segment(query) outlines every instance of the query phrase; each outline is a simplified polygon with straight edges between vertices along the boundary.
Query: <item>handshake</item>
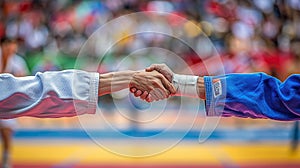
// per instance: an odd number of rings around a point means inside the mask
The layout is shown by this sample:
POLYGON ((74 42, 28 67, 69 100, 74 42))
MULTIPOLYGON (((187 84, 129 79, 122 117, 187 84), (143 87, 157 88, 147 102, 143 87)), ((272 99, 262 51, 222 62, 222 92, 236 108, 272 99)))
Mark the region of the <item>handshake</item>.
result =
POLYGON ((205 99, 205 92, 204 81, 202 77, 187 75, 181 75, 173 73, 171 69, 167 65, 163 64, 153 64, 144 70, 140 71, 122 71, 103 74, 100 74, 99 91, 99 96, 106 94, 124 89, 129 87, 130 92, 131 92, 137 97, 139 97, 143 100, 150 102, 161 100, 168 98, 171 96, 184 96, 205 99))

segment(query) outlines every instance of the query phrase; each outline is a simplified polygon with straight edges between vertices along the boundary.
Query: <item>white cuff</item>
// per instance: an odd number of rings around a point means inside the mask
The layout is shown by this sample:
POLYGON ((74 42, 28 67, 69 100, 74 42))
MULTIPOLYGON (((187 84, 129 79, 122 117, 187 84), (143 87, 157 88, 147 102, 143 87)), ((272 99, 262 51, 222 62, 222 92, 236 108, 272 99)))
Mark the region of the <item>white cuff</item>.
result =
POLYGON ((183 75, 175 74, 174 73, 172 82, 176 89, 177 90, 176 95, 177 96, 183 96, 190 97, 199 98, 199 96, 197 90, 197 86, 198 76, 187 75, 183 75))

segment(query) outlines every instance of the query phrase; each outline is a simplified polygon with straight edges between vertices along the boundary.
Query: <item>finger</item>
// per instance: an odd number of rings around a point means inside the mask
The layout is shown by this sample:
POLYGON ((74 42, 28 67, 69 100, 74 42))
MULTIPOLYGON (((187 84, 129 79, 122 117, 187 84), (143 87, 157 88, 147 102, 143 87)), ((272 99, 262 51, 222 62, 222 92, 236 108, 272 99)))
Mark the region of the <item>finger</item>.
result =
POLYGON ((165 99, 166 98, 170 95, 169 94, 168 90, 164 89, 163 86, 161 86, 162 88, 163 89, 159 88, 160 87, 154 89, 152 94, 155 95, 155 99, 156 101, 165 99))
MULTIPOLYGON (((151 96, 149 92, 148 93, 148 94, 145 99, 146 100, 150 97, 151 99, 151 96)), ((147 92, 147 91, 146 90, 146 92, 147 92)))
POLYGON ((157 101, 163 99, 164 99, 164 95, 160 89, 155 89, 154 91, 153 89, 153 94, 155 94, 157 99, 154 99, 157 101))
MULTIPOLYGON (((159 82, 155 83, 156 85, 156 89, 154 90, 159 90, 159 94, 160 93, 162 94, 158 96, 163 99, 163 98, 167 98, 170 94, 170 92, 165 88, 161 82, 160 80, 159 82)), ((157 93, 156 94, 157 96, 157 93)))
POLYGON ((146 72, 150 72, 154 70, 155 70, 165 76, 168 81, 171 82, 172 82, 173 74, 173 73, 169 68, 167 65, 163 64, 152 64, 150 67, 146 68, 146 72))
POLYGON ((151 95, 151 100, 150 98, 151 102, 153 101, 155 101, 159 100, 159 96, 160 97, 158 93, 154 90, 152 90, 152 92, 151 90, 149 94, 151 95))
POLYGON ((130 92, 133 93, 134 93, 138 90, 136 88, 132 87, 131 89, 130 87, 130 92))
POLYGON ((160 89, 156 89, 154 90, 155 92, 158 96, 158 100, 162 100, 168 97, 169 93, 168 91, 167 94, 162 90, 160 89))
POLYGON ((140 90, 138 90, 134 93, 135 97, 138 97, 144 93, 140 90))
POLYGON ((145 92, 139 97, 143 100, 145 100, 147 98, 148 94, 148 92, 147 91, 143 91, 145 92))
POLYGON ((164 87, 172 94, 176 94, 176 89, 173 84, 168 81, 170 80, 167 80, 164 76, 160 76, 161 81, 164 87))
POLYGON ((145 100, 148 102, 153 102, 151 101, 152 99, 152 95, 149 93, 145 100))
POLYGON ((148 67, 144 70, 147 72, 150 72, 154 70, 154 68, 152 67, 148 67))
POLYGON ((155 70, 155 68, 153 67, 149 67, 145 69, 146 72, 150 72, 155 70))
POLYGON ((145 68, 146 72, 150 72, 157 69, 158 64, 152 64, 151 66, 146 68, 146 70, 145 68))

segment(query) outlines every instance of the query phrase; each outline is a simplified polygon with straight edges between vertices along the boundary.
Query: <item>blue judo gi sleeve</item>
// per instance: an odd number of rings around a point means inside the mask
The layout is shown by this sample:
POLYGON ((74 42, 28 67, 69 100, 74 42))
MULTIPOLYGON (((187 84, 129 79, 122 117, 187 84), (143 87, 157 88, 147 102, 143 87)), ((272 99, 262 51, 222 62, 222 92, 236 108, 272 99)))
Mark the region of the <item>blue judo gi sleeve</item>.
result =
POLYGON ((296 74, 292 75, 282 82, 275 78, 264 73, 253 73, 251 74, 230 74, 222 76, 206 76, 204 77, 206 93, 206 110, 207 116, 234 116, 239 117, 264 118, 286 121, 291 120, 300 120, 300 74, 296 74))

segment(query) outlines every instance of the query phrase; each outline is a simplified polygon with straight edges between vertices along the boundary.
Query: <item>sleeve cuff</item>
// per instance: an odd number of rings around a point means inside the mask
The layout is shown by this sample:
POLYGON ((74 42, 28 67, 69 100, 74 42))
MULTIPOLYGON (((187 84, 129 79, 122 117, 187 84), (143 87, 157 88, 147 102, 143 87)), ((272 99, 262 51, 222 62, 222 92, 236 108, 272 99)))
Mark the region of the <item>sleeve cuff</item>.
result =
POLYGON ((206 113, 207 116, 213 116, 212 113, 213 110, 209 108, 211 108, 212 96, 212 81, 211 77, 207 76, 204 76, 205 91, 206 97, 206 101, 205 105, 206 113))
POLYGON ((98 98, 99 75, 100 74, 96 73, 80 71, 76 71, 73 83, 74 87, 73 93, 74 103, 76 109, 77 115, 88 114, 94 114, 96 113, 98 98))
POLYGON ((90 97, 88 103, 88 109, 91 109, 87 111, 89 111, 93 114, 96 113, 97 106, 98 100, 98 95, 99 79, 99 74, 97 73, 90 73, 90 82, 91 80, 90 87, 90 94, 89 92, 90 97))
POLYGON ((204 80, 206 96, 206 105, 205 103, 206 115, 209 116, 221 116, 223 112, 225 103, 224 104, 226 97, 226 82, 225 78, 218 76, 204 76, 204 80))

